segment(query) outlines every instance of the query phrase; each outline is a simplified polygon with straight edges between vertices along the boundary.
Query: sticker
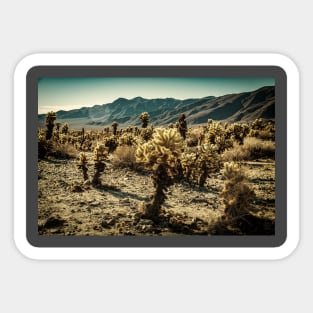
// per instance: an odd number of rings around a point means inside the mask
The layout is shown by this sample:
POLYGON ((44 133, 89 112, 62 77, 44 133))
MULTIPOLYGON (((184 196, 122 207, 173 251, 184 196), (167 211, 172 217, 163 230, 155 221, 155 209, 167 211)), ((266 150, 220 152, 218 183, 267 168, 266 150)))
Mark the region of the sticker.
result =
POLYGON ((299 76, 295 63, 281 54, 183 54, 36 54, 25 57, 15 68, 14 83, 14 237, 17 248, 26 256, 33 259, 174 260, 247 259, 280 259, 286 257, 296 248, 299 238, 299 76))

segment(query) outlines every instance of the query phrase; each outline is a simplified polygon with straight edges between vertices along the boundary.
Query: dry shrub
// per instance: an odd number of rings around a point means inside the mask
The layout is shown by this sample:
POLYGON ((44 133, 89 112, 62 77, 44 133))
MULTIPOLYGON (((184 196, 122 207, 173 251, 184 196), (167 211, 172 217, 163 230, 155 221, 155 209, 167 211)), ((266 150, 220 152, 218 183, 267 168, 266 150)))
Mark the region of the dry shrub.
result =
POLYGON ((138 169, 139 165, 136 161, 136 155, 135 157, 136 150, 136 146, 122 145, 120 147, 119 145, 113 154, 113 156, 112 163, 115 168, 123 168, 138 169))
POLYGON ((67 143, 64 144, 53 142, 51 150, 48 153, 48 155, 56 158, 64 159, 73 158, 77 158, 78 154, 78 152, 71 144, 67 143))
POLYGON ((225 151, 222 156, 223 161, 236 161, 249 160, 253 160, 261 158, 270 158, 275 159, 275 143, 272 141, 266 141, 253 137, 246 137, 243 145, 239 145, 238 143, 234 143, 234 146, 230 149, 225 151))

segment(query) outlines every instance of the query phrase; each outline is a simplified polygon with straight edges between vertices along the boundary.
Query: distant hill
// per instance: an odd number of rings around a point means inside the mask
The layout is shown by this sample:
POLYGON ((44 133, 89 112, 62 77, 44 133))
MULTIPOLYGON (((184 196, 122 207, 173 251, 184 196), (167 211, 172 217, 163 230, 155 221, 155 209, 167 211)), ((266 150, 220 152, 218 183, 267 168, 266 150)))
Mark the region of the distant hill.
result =
MULTIPOLYGON (((62 110, 56 112, 58 121, 62 123, 67 122, 72 127, 105 126, 110 126, 114 120, 119 123, 120 127, 131 125, 138 126, 141 124, 138 116, 143 112, 147 111, 150 116, 150 123, 154 125, 166 125, 176 122, 182 113, 186 114, 188 126, 206 123, 208 119, 232 122, 248 122, 257 118, 261 118, 271 120, 275 119, 275 86, 266 86, 254 91, 235 94, 230 94, 218 97, 209 96, 204 98, 180 100, 172 98, 156 99, 146 99, 141 97, 137 97, 132 99, 119 98, 111 103, 66 111, 62 110)), ((45 114, 39 114, 38 121, 40 126, 44 126, 45 114)))

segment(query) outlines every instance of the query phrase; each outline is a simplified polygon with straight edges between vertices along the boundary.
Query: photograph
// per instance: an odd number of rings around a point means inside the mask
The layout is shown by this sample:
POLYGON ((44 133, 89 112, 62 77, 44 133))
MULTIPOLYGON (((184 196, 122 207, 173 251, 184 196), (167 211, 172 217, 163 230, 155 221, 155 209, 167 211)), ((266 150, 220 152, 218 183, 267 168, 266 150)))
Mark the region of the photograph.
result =
POLYGON ((38 152, 37 211, 39 236, 246 236, 275 236, 275 77, 251 77, 169 77, 85 77, 45 76, 37 79, 38 105, 38 152))

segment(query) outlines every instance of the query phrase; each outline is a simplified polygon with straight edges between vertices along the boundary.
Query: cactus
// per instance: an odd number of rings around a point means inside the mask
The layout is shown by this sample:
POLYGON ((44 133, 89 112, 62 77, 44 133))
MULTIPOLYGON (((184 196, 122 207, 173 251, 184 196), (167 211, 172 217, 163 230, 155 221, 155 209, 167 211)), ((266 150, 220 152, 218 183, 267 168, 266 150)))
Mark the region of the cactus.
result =
POLYGON ((217 152, 215 146, 208 144, 206 144, 198 147, 198 156, 196 160, 196 169, 194 175, 195 176, 197 180, 197 184, 201 187, 203 187, 206 180, 210 173, 212 173, 217 172, 220 168, 221 161, 220 160, 220 156, 217 152))
POLYGON ((142 128, 147 128, 149 121, 150 117, 148 113, 149 112, 142 112, 139 116, 140 121, 141 119, 142 124, 142 128))
POLYGON ((209 119, 208 124, 208 131, 207 133, 204 141, 207 143, 215 145, 219 154, 233 146, 233 142, 231 138, 230 139, 231 134, 227 131, 224 128, 219 122, 215 122, 209 119))
POLYGON ((84 181, 88 180, 88 176, 87 171, 88 171, 87 164, 88 164, 86 154, 82 152, 79 155, 79 160, 77 166, 78 169, 82 171, 83 175, 83 177, 84 181))
POLYGON ((148 141, 152 138, 154 129, 153 126, 150 126, 146 128, 142 128, 140 131, 140 136, 144 141, 148 141))
POLYGON ((126 145, 131 146, 136 144, 136 140, 135 136, 133 136, 131 132, 128 132, 124 133, 120 138, 119 136, 118 143, 120 145, 126 145))
POLYGON ((104 142, 105 147, 108 149, 108 153, 111 153, 115 151, 118 145, 118 141, 117 141, 116 137, 112 136, 107 138, 106 138, 104 142))
POLYGON ((48 140, 46 140, 46 138, 44 134, 44 132, 39 131, 38 136, 38 158, 41 159, 45 158, 45 157, 49 151, 50 151, 52 147, 52 143, 48 140))
POLYGON ((178 124, 178 129, 180 134, 184 140, 186 139, 187 127, 187 123, 185 119, 186 118, 185 114, 182 114, 179 119, 178 124))
POLYGON ((217 153, 215 145, 210 144, 203 144, 205 145, 198 146, 197 152, 191 152, 185 151, 182 155, 181 159, 181 163, 183 168, 184 176, 187 182, 191 183, 195 183, 202 187, 203 187, 209 174, 216 172, 220 169, 221 163, 221 156, 217 153))
POLYGON ((183 174, 186 181, 190 183, 192 183, 192 176, 194 165, 196 161, 197 157, 196 153, 193 153, 183 152, 181 157, 181 161, 180 162, 183 170, 183 174))
POLYGON ((226 181, 223 189, 221 193, 221 197, 223 198, 223 202, 225 206, 224 212, 226 218, 235 218, 249 213, 255 194, 253 190, 249 185, 245 174, 243 170, 239 166, 239 165, 233 162, 226 162, 224 165, 224 174, 226 181))
POLYGON ((238 142, 239 145, 243 145, 244 139, 248 134, 250 130, 249 126, 247 124, 243 124, 235 123, 230 125, 226 124, 225 128, 228 135, 228 139, 230 136, 233 140, 234 141, 238 142))
POLYGON ((94 176, 92 182, 93 186, 101 186, 101 181, 100 177, 105 168, 105 165, 104 161, 107 160, 107 156, 108 152, 106 147, 103 145, 99 144, 95 147, 94 152, 94 176))
POLYGON ((47 113, 46 118, 46 129, 47 127, 46 134, 46 140, 50 140, 52 138, 54 125, 55 125, 54 122, 56 119, 56 113, 52 111, 51 111, 47 113))
POLYGON ((114 136, 117 135, 117 128, 118 124, 115 120, 111 125, 113 129, 113 134, 114 136))
POLYGON ((152 174, 151 176, 155 190, 150 202, 143 205, 143 216, 153 220, 157 220, 160 212, 160 209, 166 198, 166 192, 169 186, 173 185, 176 172, 177 162, 180 157, 184 143, 176 129, 170 129, 158 128, 153 136, 152 140, 142 145, 138 146, 136 153, 136 160, 145 164, 148 169, 152 169, 152 174))
POLYGON ((83 148, 83 145, 85 141, 86 137, 85 139, 85 131, 83 127, 81 132, 80 139, 80 150, 84 149, 83 148))
POLYGON ((61 133, 64 134, 68 134, 69 128, 69 127, 68 123, 66 123, 62 126, 61 131, 61 133))
POLYGON ((60 130, 61 124, 62 123, 59 122, 55 123, 56 127, 56 131, 59 132, 60 130))

